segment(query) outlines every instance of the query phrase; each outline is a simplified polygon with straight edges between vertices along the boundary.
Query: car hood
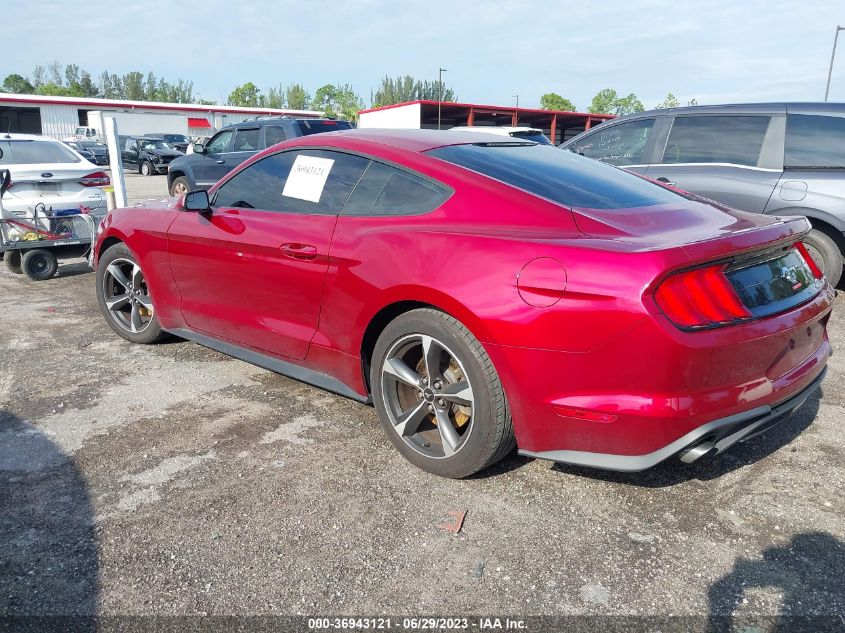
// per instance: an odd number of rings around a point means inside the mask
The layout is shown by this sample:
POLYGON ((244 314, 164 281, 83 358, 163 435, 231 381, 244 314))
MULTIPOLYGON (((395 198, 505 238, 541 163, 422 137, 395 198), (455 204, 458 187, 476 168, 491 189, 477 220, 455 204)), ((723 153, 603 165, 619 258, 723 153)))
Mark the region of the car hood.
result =
POLYGON ((184 155, 182 153, 175 150, 169 149, 154 149, 152 150, 144 150, 148 153, 163 157, 167 156, 171 156, 175 157, 184 155))
POLYGON ((706 257, 723 249, 726 255, 733 250, 732 244, 737 250, 799 236, 809 230, 809 224, 805 219, 796 217, 776 217, 739 211, 705 200, 680 198, 678 203, 649 206, 635 209, 596 209, 572 208, 574 219, 580 231, 590 236, 631 244, 644 251, 682 247, 689 253, 706 257))
POLYGON ((179 197, 160 197, 145 199, 134 203, 128 207, 135 210, 140 209, 156 210, 167 211, 172 210, 178 207, 179 197))

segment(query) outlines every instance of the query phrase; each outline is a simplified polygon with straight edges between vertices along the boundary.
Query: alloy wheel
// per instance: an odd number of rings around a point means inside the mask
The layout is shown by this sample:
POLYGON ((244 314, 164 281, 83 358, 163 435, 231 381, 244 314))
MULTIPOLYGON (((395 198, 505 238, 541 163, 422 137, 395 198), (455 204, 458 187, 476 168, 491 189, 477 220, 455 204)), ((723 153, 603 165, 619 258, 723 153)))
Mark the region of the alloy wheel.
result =
POLYGON ((387 352, 382 368, 382 398, 392 426, 405 443, 424 456, 434 458, 447 458, 457 453, 465 446, 473 428, 474 396, 469 377, 458 357, 443 343, 432 336, 421 334, 410 334, 396 341, 387 352))
POLYGON ((118 258, 109 263, 103 275, 103 297, 110 316, 122 329, 132 333, 140 333, 148 328, 152 320, 154 312, 152 301, 140 267, 133 261, 122 258, 118 258))
POLYGON ((187 192, 187 186, 182 182, 176 182, 173 187, 173 196, 181 196, 187 192))

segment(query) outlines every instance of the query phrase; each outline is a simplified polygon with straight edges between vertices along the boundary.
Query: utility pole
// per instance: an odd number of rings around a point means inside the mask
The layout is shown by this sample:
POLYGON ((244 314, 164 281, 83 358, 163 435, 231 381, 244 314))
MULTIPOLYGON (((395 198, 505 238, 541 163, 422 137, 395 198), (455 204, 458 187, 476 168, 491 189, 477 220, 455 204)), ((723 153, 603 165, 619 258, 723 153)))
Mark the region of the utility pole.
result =
POLYGON ((517 94, 512 96, 515 97, 516 101, 516 108, 519 108, 519 95, 517 94))
POLYGON ((839 32, 845 29, 837 24, 835 35, 833 47, 831 57, 827 82, 824 100, 826 102, 828 101, 829 91, 833 66, 839 32))
POLYGON ((443 90, 442 83, 442 73, 447 71, 447 69, 439 68, 438 91, 438 124, 437 129, 440 130, 441 128, 441 106, 443 90))

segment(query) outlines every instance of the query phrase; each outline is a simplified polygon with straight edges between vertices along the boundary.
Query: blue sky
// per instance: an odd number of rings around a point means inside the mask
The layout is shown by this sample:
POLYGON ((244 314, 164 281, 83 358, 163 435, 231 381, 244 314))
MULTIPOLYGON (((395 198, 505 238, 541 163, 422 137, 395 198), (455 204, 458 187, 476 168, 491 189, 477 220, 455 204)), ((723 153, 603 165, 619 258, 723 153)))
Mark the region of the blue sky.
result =
MULTIPOLYGON (((207 0, 79 1, 42 0, 4 5, 0 76, 13 72, 30 75, 36 64, 75 63, 97 75, 105 69, 120 74, 132 70, 152 71, 169 79, 192 79, 200 96, 222 102, 235 85, 251 80, 261 88, 298 81, 312 92, 324 83, 351 83, 369 105, 370 94, 384 75, 410 74, 420 78, 436 78, 438 65, 448 69, 443 78, 464 102, 512 104, 516 93, 522 106, 537 106, 543 92, 558 92, 584 110, 597 91, 608 86, 621 94, 636 93, 649 109, 671 91, 683 102, 695 97, 699 103, 774 100, 822 100, 835 26, 845 23, 845 3, 827 0, 783 2, 755 0, 558 2, 541 0, 449 1, 327 0, 320 2, 273 0, 207 0)), ((845 101, 845 35, 843 31, 832 82, 831 100, 845 101)))

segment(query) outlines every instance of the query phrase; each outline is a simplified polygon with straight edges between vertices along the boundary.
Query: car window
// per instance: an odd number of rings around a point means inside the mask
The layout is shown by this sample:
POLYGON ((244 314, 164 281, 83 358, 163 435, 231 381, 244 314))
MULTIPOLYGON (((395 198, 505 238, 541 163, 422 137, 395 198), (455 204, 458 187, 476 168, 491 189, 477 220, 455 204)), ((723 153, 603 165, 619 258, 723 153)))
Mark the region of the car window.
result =
POLYGON ((239 129, 236 134, 234 145, 234 151, 257 151, 259 148, 259 128, 251 128, 249 129, 239 129))
POLYGON ((784 163, 785 167, 845 167, 845 117, 789 114, 787 118, 784 163))
POLYGON ((300 120, 298 125, 301 135, 306 135, 341 130, 349 129, 353 126, 347 121, 329 120, 300 120))
POLYGON ((372 162, 356 186, 343 209, 345 215, 375 215, 416 214, 428 212, 439 206, 449 197, 451 191, 417 175, 380 163, 372 162))
POLYGON ((369 163, 369 159, 349 154, 324 150, 298 150, 274 154, 250 165, 221 185, 214 197, 214 206, 249 208, 285 213, 338 214, 369 163))
POLYGON ((677 204, 681 199, 678 194, 618 168, 549 146, 534 144, 497 143, 447 146, 428 151, 429 155, 451 162, 567 207, 598 209, 623 209, 666 204, 677 204))
POLYGON ((714 115, 712 116, 680 116, 675 118, 667 141, 662 160, 663 164, 684 163, 724 163, 751 166, 757 166, 763 141, 771 119, 769 116, 736 116, 714 115))
POLYGON ((210 154, 230 152, 232 138, 234 135, 234 131, 230 130, 219 132, 208 144, 205 151, 210 154))
POLYGON ((284 128, 280 126, 265 126, 265 145, 268 147, 287 140, 287 137, 284 128))
POLYGON ((541 132, 537 131, 515 131, 510 133, 511 137, 523 140, 527 140, 543 144, 550 145, 553 143, 541 132))
POLYGON ((21 140, 0 140, 0 164, 11 164, 66 163, 78 163, 81 159, 76 154, 63 144, 58 142, 21 140))
POLYGON ((135 140, 131 139, 127 139, 126 141, 125 148, 127 151, 133 151, 137 149, 137 144, 135 140))
POLYGON ((641 119, 606 127, 602 126, 593 133, 586 136, 569 148, 572 152, 615 165, 633 165, 641 162, 647 141, 654 124, 655 119, 641 119))

